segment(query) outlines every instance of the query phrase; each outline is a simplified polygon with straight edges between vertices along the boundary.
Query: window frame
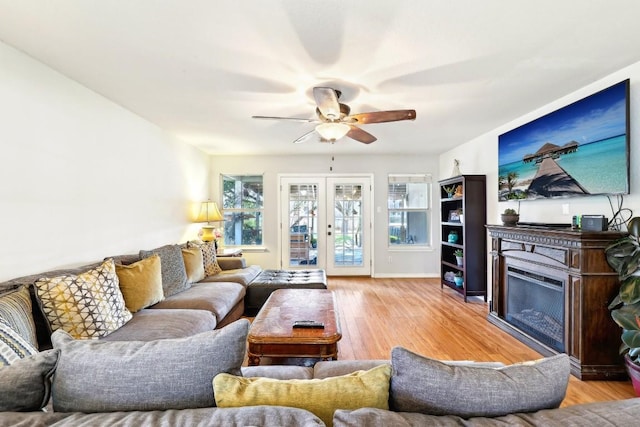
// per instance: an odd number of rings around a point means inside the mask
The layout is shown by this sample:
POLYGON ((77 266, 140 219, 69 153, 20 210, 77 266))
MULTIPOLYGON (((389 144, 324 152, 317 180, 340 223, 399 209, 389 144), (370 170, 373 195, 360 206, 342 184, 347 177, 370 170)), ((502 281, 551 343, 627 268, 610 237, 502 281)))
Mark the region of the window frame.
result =
MULTIPOLYGON (((220 184, 222 199, 221 209, 224 219, 223 225, 224 235, 224 246, 232 248, 240 248, 244 250, 264 250, 264 226, 265 222, 264 213, 264 174, 228 174, 220 174, 220 184), (262 191, 258 198, 259 207, 229 207, 227 204, 227 192, 225 192, 225 181, 234 181, 243 187, 248 182, 256 182, 258 178, 262 191), (234 222, 229 220, 238 214, 243 214, 252 215, 256 218, 259 218, 258 225, 260 225, 258 234, 259 238, 255 243, 240 243, 242 244, 230 243, 227 240, 227 232, 228 227, 233 227, 234 222)), ((240 196, 239 203, 241 204, 246 200, 240 196)), ((234 198, 238 200, 236 193, 234 190, 234 198)), ((244 235, 244 226, 241 229, 244 235)), ((243 241, 245 236, 240 236, 243 241)))
POLYGON ((433 180, 431 174, 388 174, 387 181, 387 222, 386 226, 387 240, 387 246, 389 250, 425 249, 433 247, 433 232, 432 228, 433 222, 433 208, 432 204, 433 192, 433 180), (415 213, 418 212, 424 212, 425 221, 424 228, 426 234, 424 243, 392 243, 392 237, 391 233, 392 223, 392 217, 396 213, 415 213), (398 199, 392 197, 392 191, 390 191, 392 185, 400 185, 404 184, 425 184, 425 207, 393 207, 394 202, 398 199))

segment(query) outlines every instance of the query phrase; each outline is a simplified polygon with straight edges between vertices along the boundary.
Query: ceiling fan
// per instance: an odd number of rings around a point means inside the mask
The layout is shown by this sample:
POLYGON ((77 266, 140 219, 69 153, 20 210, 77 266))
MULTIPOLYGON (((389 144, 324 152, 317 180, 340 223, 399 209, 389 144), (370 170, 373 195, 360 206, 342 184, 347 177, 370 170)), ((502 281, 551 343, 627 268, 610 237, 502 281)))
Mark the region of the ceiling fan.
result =
POLYGON ((292 120, 313 123, 319 123, 315 129, 303 135, 294 141, 294 143, 301 143, 308 140, 317 132, 320 136, 322 141, 329 142, 334 142, 345 136, 366 144, 376 141, 376 137, 360 128, 356 125, 407 120, 414 120, 416 116, 416 110, 394 110, 369 112, 350 115, 350 106, 339 102, 341 91, 328 87, 313 87, 313 94, 317 106, 316 110, 317 118, 315 119, 288 117, 258 116, 251 116, 257 119, 292 120))

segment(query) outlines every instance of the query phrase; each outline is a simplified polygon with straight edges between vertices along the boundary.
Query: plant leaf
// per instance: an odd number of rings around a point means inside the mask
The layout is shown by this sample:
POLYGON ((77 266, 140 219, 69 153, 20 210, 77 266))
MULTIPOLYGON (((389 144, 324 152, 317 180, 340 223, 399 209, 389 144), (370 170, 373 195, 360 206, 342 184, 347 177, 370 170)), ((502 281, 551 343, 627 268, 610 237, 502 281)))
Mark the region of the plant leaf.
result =
POLYGON ((627 228, 630 235, 635 237, 636 238, 640 237, 640 217, 632 217, 627 224, 627 228))
POLYGON ((608 307, 609 310, 613 310, 617 308, 619 305, 623 304, 619 294, 616 294, 616 295, 608 307))
POLYGON ((640 276, 630 276, 622 282, 620 287, 619 294, 620 298, 624 303, 629 304, 634 304, 640 301, 640 276))
POLYGON ((640 331, 636 330, 625 330, 622 334, 622 341, 631 349, 635 349, 640 347, 640 331))
POLYGON ((624 305, 621 307, 610 312, 614 321, 621 327, 625 330, 636 330, 640 329, 637 322, 637 318, 640 313, 640 303, 637 303, 629 305, 624 305))
POLYGON ((630 276, 636 272, 640 266, 640 248, 636 248, 636 250, 626 258, 621 267, 619 274, 623 280, 630 276))

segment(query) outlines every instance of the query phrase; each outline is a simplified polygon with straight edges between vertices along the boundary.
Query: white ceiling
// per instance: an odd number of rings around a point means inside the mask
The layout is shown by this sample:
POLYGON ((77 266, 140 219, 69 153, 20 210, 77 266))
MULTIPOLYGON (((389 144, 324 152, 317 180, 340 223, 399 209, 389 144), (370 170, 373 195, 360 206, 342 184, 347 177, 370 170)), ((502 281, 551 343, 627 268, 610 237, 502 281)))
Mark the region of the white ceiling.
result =
POLYGON ((440 153, 563 96, 640 59, 640 2, 634 0, 283 0, 0 0, 0 39, 76 81, 207 152, 219 154, 239 154, 382 153, 440 153), (320 143, 292 144, 292 140, 313 129, 313 123, 255 120, 251 115, 314 117, 314 104, 309 90, 316 85, 327 85, 343 91, 341 101, 350 105, 352 113, 380 110, 412 108, 418 112, 416 121, 363 125, 364 129, 379 138, 370 146, 345 138, 332 145, 320 143))

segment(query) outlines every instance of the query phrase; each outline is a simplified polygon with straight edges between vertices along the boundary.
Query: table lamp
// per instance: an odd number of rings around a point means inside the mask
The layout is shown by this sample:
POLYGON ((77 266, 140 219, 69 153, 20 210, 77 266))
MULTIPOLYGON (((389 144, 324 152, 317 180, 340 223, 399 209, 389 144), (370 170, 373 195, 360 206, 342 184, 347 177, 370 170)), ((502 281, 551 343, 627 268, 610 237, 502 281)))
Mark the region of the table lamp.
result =
POLYGON ((195 222, 200 222, 198 223, 206 222, 207 224, 202 227, 202 234, 201 239, 206 242, 215 241, 215 233, 214 235, 215 227, 210 223, 225 221, 215 202, 209 201, 205 202, 202 202, 199 214, 195 222))

